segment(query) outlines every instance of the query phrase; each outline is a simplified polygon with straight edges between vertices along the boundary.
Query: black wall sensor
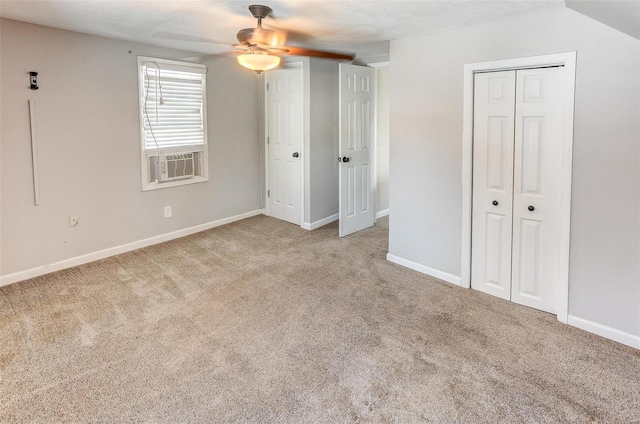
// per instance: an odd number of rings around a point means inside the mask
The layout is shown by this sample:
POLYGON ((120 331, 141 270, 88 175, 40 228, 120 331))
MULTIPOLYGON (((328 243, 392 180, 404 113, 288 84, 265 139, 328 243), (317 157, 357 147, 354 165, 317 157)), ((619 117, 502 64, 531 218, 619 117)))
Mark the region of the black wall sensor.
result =
POLYGON ((37 77, 38 73, 34 71, 30 71, 32 72, 29 72, 30 76, 30 89, 32 90, 36 90, 39 88, 37 84, 37 77))

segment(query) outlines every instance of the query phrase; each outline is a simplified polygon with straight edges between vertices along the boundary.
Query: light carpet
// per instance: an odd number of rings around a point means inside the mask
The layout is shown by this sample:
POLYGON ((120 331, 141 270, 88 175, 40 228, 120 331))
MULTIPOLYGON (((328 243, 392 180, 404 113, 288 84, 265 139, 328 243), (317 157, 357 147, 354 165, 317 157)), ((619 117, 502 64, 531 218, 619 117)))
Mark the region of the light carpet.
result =
POLYGON ((234 422, 281 423, 386 422, 552 423, 559 422, 637 423, 640 416, 640 351, 619 344, 557 322, 556 317, 471 290, 462 289, 386 261, 388 222, 380 219, 374 227, 345 238, 338 238, 336 223, 310 232, 269 217, 259 216, 180 239, 0 288, 0 422, 234 422))

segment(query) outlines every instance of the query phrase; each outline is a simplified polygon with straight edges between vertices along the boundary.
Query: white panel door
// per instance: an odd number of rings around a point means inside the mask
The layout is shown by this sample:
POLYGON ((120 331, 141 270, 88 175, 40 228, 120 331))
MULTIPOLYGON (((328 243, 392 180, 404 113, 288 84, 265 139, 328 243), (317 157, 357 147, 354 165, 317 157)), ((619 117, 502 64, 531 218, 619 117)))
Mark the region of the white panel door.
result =
POLYGON ((563 92, 562 67, 476 74, 474 94, 473 199, 472 234, 472 288, 521 304, 552 313, 557 313, 557 301, 561 278, 559 263, 561 224, 560 216, 561 196, 559 183, 562 170, 563 92))
POLYGON ((341 163, 339 167, 339 233, 341 237, 363 229, 372 226, 375 220, 373 184, 373 145, 375 133, 374 127, 375 99, 375 69, 367 67, 344 64, 340 64, 339 69, 339 151, 341 163))
POLYGON ((472 260, 471 287, 504 299, 510 299, 511 285, 513 170, 514 130, 514 109, 516 80, 515 71, 480 73, 475 75, 474 102, 473 188, 472 243, 472 260))
POLYGON ((291 68, 268 71, 266 75, 267 85, 267 111, 268 163, 268 215, 299 225, 301 224, 301 189, 302 185, 301 164, 301 149, 303 137, 303 109, 302 68, 291 68))
POLYGON ((564 67, 517 70, 514 170, 513 235, 512 284, 511 300, 515 302, 548 312, 557 313, 557 290, 560 286, 561 278, 559 265, 561 224, 560 215, 560 179, 562 163, 563 100, 562 75, 564 67))

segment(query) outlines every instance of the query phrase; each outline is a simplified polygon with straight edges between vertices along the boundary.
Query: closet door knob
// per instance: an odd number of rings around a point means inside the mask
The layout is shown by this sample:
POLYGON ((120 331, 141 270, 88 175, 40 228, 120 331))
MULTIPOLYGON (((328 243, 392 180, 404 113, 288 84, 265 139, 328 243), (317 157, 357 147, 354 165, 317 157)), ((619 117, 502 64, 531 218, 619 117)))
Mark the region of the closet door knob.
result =
POLYGON ((345 156, 345 157, 342 158, 342 162, 347 163, 350 161, 350 158, 345 156))
POLYGON ((531 205, 526 208, 530 211, 534 211, 535 209, 535 207, 531 205))
POLYGON ((500 203, 496 200, 495 200, 491 202, 493 203, 492 204, 495 206, 496 206, 500 203))
POLYGON ((291 155, 295 158, 299 157, 299 153, 297 152, 296 152, 291 155))

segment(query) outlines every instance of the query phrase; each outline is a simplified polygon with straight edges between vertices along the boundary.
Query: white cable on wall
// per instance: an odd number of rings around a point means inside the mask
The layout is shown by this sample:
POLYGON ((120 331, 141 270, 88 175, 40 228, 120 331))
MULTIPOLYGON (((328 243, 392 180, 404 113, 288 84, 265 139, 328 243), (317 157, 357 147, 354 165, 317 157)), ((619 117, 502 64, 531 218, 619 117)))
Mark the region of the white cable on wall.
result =
POLYGON ((29 107, 30 125, 31 145, 32 161, 33 175, 34 193, 34 197, 35 205, 38 206, 40 202, 39 189, 39 180, 37 152, 37 146, 35 124, 35 99, 28 99, 29 107))
MULTIPOLYGON (((157 70, 157 76, 155 85, 156 97, 155 95, 156 101, 155 107, 156 113, 156 124, 158 119, 158 89, 160 94, 160 105, 164 104, 162 93, 162 87, 160 83, 161 75, 161 70, 160 65, 156 62, 148 62, 143 62, 145 77, 146 75, 146 82, 144 92, 143 112, 148 124, 151 135, 158 151, 158 158, 160 150, 152 125, 151 121, 148 114, 147 105, 149 94, 149 76, 147 64, 152 64, 156 66, 157 70)), ((156 182, 159 182, 160 164, 159 160, 157 160, 155 164, 156 172, 156 182)))

